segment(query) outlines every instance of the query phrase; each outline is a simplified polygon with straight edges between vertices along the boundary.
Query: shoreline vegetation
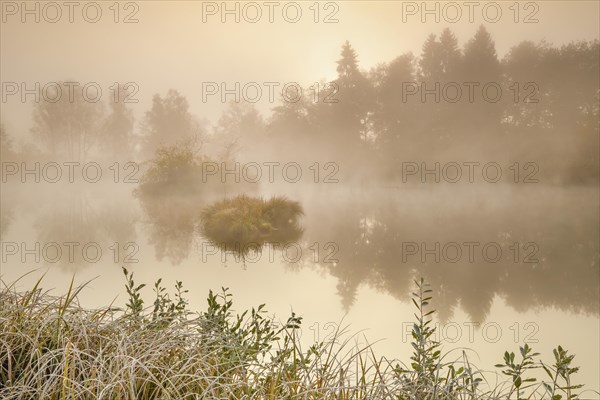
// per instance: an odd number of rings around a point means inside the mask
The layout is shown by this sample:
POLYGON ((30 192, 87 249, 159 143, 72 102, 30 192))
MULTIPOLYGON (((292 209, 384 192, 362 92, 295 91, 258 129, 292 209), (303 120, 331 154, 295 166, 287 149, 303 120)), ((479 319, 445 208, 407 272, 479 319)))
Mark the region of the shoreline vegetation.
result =
POLYGON ((19 292, 16 288, 17 281, 10 284, 0 280, 0 399, 376 399, 581 399, 600 394, 578 384, 572 355, 560 346, 554 348, 553 357, 543 359, 526 344, 517 353, 506 351, 496 366, 498 380, 494 383, 486 379, 483 372, 469 361, 464 351, 460 357, 455 356, 456 351, 442 351, 441 343, 435 340, 431 289, 423 279, 415 281, 412 297, 415 309, 412 339, 413 353, 407 363, 377 355, 369 344, 364 344, 344 329, 338 329, 333 338, 303 348, 298 334, 303 318, 293 313, 282 327, 267 314, 264 304, 238 314, 234 313, 232 296, 225 287, 219 294, 209 291, 206 311, 191 312, 182 282, 176 281, 174 293, 169 293, 159 279, 153 286, 155 301, 151 304, 145 303, 141 295, 146 284, 136 284, 133 273, 123 268, 128 299, 124 307, 109 306, 97 309, 86 309, 79 304, 78 296, 87 285, 74 286, 74 279, 65 296, 55 296, 42 288, 43 275, 30 290, 19 292), (532 376, 535 368, 545 375, 542 381, 532 376))

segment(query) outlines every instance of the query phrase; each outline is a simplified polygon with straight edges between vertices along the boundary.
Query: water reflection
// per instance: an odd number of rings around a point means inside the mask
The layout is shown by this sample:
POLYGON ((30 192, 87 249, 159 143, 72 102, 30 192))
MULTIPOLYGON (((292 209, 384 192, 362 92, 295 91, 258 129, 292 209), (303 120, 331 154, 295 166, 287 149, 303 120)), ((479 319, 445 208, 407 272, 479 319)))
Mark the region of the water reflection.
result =
MULTIPOLYGON (((53 243, 59 243, 62 253, 57 263, 61 268, 69 270, 77 270, 96 263, 120 263, 126 261, 123 249, 128 247, 128 243, 136 243, 136 233, 133 214, 130 207, 115 197, 98 197, 76 186, 70 186, 63 191, 54 196, 48 196, 45 203, 36 213, 33 225, 37 233, 37 240, 43 248, 44 244, 53 243)), ((46 257, 54 257, 53 253, 46 257)))
POLYGON ((73 271, 89 268, 92 264, 101 265, 128 263, 126 251, 130 244, 135 245, 137 235, 135 227, 135 216, 129 197, 124 198, 114 194, 106 196, 101 188, 91 191, 81 186, 66 185, 58 190, 35 190, 34 194, 26 190, 15 192, 7 187, 12 194, 2 197, 2 228, 4 257, 9 261, 13 259, 32 267, 45 264, 57 266, 65 271, 73 271))
MULTIPOLYGON (((358 287, 368 285, 407 302, 412 280, 423 275, 437 290, 439 314, 442 320, 450 318, 456 308, 462 308, 475 321, 486 320, 495 296, 500 296, 516 310, 523 311, 533 308, 552 307, 579 313, 598 313, 599 286, 597 279, 599 272, 598 229, 597 195, 592 189, 582 188, 563 189, 547 188, 513 192, 503 197, 465 196, 442 206, 441 199, 446 197, 417 192, 356 197, 338 201, 324 201, 325 195, 303 201, 306 228, 301 243, 305 257, 291 266, 297 268, 320 268, 338 280, 337 289, 343 305, 347 310, 354 304, 358 287), (313 258, 315 245, 322 249, 331 243, 335 244, 335 252, 313 258)), ((156 247, 158 258, 168 248, 171 261, 177 263, 190 255, 199 206, 193 199, 183 197, 160 200, 154 209, 144 208, 155 221, 156 232, 160 231, 160 239, 152 240, 156 247)), ((213 234, 213 242, 224 244, 244 242, 241 237, 227 241, 213 229, 203 233, 213 234)), ((282 240, 300 240, 300 231, 291 230, 292 235, 282 240)), ((228 246, 221 246, 222 251, 236 251, 228 246)))
MULTIPOLYGON (((3 237, 14 238, 13 233, 29 223, 39 242, 96 242, 106 250, 116 242, 121 244, 138 240, 137 224, 141 222, 140 243, 148 243, 154 248, 156 263, 166 260, 175 266, 192 257, 200 264, 223 265, 219 256, 201 261, 195 242, 208 240, 224 252, 237 252, 231 243, 255 242, 259 244, 296 242, 303 250, 302 260, 290 263, 277 256, 274 261, 282 268, 313 268, 335 278, 340 301, 347 310, 355 304, 358 288, 368 286, 407 302, 413 279, 423 275, 436 289, 437 306, 441 320, 448 320, 456 309, 462 309, 475 321, 485 321, 495 297, 502 297, 508 305, 519 311, 543 308, 555 308, 576 313, 599 314, 599 270, 598 194, 595 189, 583 187, 532 189, 460 192, 453 188, 454 198, 439 189, 368 192, 361 190, 338 195, 326 192, 300 190, 289 197, 300 199, 300 203, 281 201, 278 207, 264 208, 252 234, 221 222, 223 218, 231 218, 241 209, 233 204, 234 194, 224 198, 223 193, 131 195, 130 191, 119 197, 101 190, 90 192, 74 186, 46 197, 44 204, 35 206, 35 198, 25 192, 3 197, 2 218, 3 237), (221 223, 211 225, 202 222, 202 210, 207 211, 221 223), (229 226, 229 231, 215 231, 215 227, 229 226), (28 210, 33 210, 32 218, 27 220, 28 210), (315 246, 321 251, 315 258, 315 246), (135 216, 139 206, 141 217, 135 216)), ((59 262, 61 268, 80 269, 90 265, 75 251, 76 258, 70 262, 59 262)), ((114 263, 113 252, 107 250, 101 263, 114 263)))
POLYGON ((338 279, 338 292, 346 309, 353 304, 359 286, 367 284, 406 302, 413 279, 423 275, 435 289, 440 319, 448 319, 457 307, 463 308, 474 321, 483 321, 488 314, 495 296, 503 297, 509 305, 521 311, 532 308, 551 307, 582 313, 598 313, 599 283, 598 222, 597 195, 592 189, 579 188, 569 191, 557 189, 543 189, 512 193, 511 200, 461 197, 456 203, 443 204, 430 195, 405 192, 401 196, 364 198, 345 206, 320 204, 321 208, 307 208, 307 235, 313 241, 335 240, 339 246, 338 263, 322 263, 323 268, 338 279))
POLYGON ((161 262, 166 257, 174 266, 188 258, 191 250, 194 236, 196 219, 198 215, 199 200, 193 196, 148 195, 140 197, 140 202, 143 212, 146 231, 148 238, 148 243, 154 247, 156 259, 161 262))
POLYGON ((4 235, 6 233, 14 218, 14 208, 15 206, 13 198, 8 196, 2 195, 1 200, 2 205, 0 208, 0 235, 4 235))

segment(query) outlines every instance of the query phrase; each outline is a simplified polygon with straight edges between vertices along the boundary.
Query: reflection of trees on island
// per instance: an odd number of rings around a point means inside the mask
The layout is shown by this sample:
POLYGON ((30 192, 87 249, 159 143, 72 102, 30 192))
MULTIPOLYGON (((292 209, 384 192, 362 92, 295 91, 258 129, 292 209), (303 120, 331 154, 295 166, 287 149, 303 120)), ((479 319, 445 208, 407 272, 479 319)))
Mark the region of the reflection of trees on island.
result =
POLYGON ((8 230, 9 227, 13 221, 15 216, 15 204, 13 196, 8 196, 3 193, 0 196, 1 207, 0 208, 0 235, 4 236, 8 230))
POLYGON ((196 220, 198 214, 199 200, 193 196, 151 195, 139 196, 142 209, 144 215, 142 220, 145 224, 145 228, 148 236, 148 243, 154 247, 156 259, 160 261, 166 258, 174 265, 179 264, 189 256, 191 251, 194 237, 196 220))
MULTIPOLYGON (((179 144, 160 147, 156 150, 155 155, 149 162, 135 194, 140 202, 149 242, 155 249, 156 258, 160 261, 166 257, 172 264, 177 265, 189 256, 192 246, 197 216, 202 203, 206 200, 208 188, 202 188, 200 176, 197 174, 200 161, 198 144, 197 140, 187 140, 179 144)), ((158 100, 155 99, 155 108, 158 100)))
MULTIPOLYGON (((217 179, 205 180, 203 173, 203 163, 212 162, 203 151, 201 142, 199 137, 188 138, 169 146, 160 146, 155 150, 154 155, 145 165, 145 170, 135 194, 141 205, 149 237, 149 244, 154 246, 158 261, 167 258, 174 265, 179 264, 190 255, 201 211, 209 202, 225 195, 230 185, 217 179)), ((231 185, 230 192, 252 191, 257 185, 231 185)))
POLYGON ((554 307, 575 312, 598 313, 599 242, 597 196, 588 189, 581 188, 582 207, 571 208, 572 195, 550 189, 537 189, 514 196, 513 203, 466 198, 457 203, 439 204, 444 201, 422 195, 418 203, 412 197, 414 193, 404 192, 403 196, 386 196, 380 201, 374 196, 352 204, 322 204, 307 208, 306 241, 323 243, 333 240, 338 244, 337 263, 320 263, 321 267, 338 279, 338 292, 346 309, 353 304, 359 285, 367 285, 388 293, 404 301, 408 301, 410 285, 414 278, 423 276, 437 288, 441 318, 450 318, 455 307, 462 307, 474 320, 481 321, 488 315, 494 296, 500 296, 517 311, 541 307, 554 307), (542 208, 530 196, 556 196, 542 208), (462 250, 462 256, 457 260, 454 245, 447 246, 448 252, 442 251, 444 244, 457 243, 462 250), (472 242, 474 258, 470 263, 466 242, 472 242), (498 246, 502 250, 501 258, 495 261, 498 246), (487 259, 482 250, 487 243, 487 259))
MULTIPOLYGON (((14 218, 15 198, 14 194, 12 192, 4 190, 0 190, 0 235, 5 235, 14 218)), ((5 162, 13 160, 15 156, 13 145, 13 140, 8 135, 3 124, 0 122, 0 162, 5 162)), ((5 190, 6 188, 6 184, 2 183, 5 190)))
POLYGON ((230 252, 242 258, 250 252, 258 250, 266 244, 278 246, 301 239, 303 229, 299 226, 298 219, 303 212, 299 204, 281 197, 276 197, 267 201, 242 195, 207 204, 208 194, 203 197, 196 194, 161 195, 138 191, 137 194, 143 209, 150 244, 155 248, 156 256, 159 261, 166 257, 172 264, 177 265, 190 256, 195 238, 204 238, 224 252, 230 252))

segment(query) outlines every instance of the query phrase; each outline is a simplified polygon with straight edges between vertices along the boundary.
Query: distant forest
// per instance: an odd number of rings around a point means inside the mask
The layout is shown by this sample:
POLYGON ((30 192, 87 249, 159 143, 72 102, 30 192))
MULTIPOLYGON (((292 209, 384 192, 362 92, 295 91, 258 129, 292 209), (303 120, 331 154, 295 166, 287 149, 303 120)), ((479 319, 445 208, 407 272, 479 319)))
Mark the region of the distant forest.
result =
POLYGON ((348 180, 397 180, 400 161, 470 161, 537 162, 540 167, 539 178, 550 184, 586 184, 597 182, 599 177, 599 40, 575 42, 558 47, 549 43, 525 41, 515 45, 502 59, 498 58, 493 39, 483 25, 462 48, 450 29, 428 36, 418 57, 408 52, 368 70, 360 69, 360 53, 347 42, 342 45, 340 56, 332 55, 332 63, 337 58, 337 80, 320 84, 322 91, 315 99, 314 89, 307 88, 298 102, 280 101, 269 116, 263 116, 251 103, 231 103, 214 126, 197 119, 183 94, 176 90, 154 95, 151 107, 138 122, 124 101, 86 102, 80 97, 70 104, 64 95, 60 101, 35 103, 31 131, 34 143, 16 143, 16 133, 1 129, 2 160, 126 160, 141 161, 151 159, 159 147, 176 145, 194 136, 207 159, 248 161, 275 160, 306 162, 321 160, 339 162, 341 175, 348 180))

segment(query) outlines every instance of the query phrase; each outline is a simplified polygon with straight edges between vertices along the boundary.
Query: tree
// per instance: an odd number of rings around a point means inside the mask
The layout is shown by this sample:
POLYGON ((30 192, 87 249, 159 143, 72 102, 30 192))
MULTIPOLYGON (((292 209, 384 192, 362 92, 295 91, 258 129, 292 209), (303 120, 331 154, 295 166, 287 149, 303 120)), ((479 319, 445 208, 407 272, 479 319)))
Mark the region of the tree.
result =
POLYGON ((550 49, 548 45, 544 42, 537 44, 530 41, 523 41, 516 46, 512 47, 502 61, 502 65, 505 76, 505 89, 509 95, 506 96, 504 110, 503 122, 510 127, 521 131, 526 129, 531 130, 535 129, 539 130, 549 126, 551 113, 547 101, 540 103, 540 98, 547 98, 549 83, 540 81, 543 77, 544 62, 550 49), (516 89, 517 100, 513 99, 516 89), (512 88, 512 93, 508 91, 512 88))
POLYGON ((310 111, 309 107, 302 96, 297 102, 283 101, 282 104, 273 108, 271 117, 269 120, 268 129, 279 137, 298 141, 299 137, 309 133, 309 120, 308 116, 310 111))
POLYGON ((478 125, 480 133, 470 135, 484 140, 486 134, 499 129, 503 111, 501 102, 489 101, 492 97, 498 94, 489 94, 490 97, 485 98, 483 88, 501 84, 501 66, 496 53, 494 42, 485 27, 481 25, 475 35, 465 46, 461 73, 463 82, 469 82, 477 84, 475 88, 475 96, 474 103, 470 103, 466 94, 461 98, 462 110, 457 110, 461 115, 460 120, 467 122, 466 130, 471 126, 478 125))
POLYGON ((264 133, 264 123, 262 117, 253 104, 242 102, 239 103, 231 101, 229 106, 221 116, 215 128, 215 133, 223 137, 228 137, 228 139, 236 139, 242 142, 252 143, 264 133))
POLYGON ((442 76, 441 44, 436 40, 436 36, 434 34, 430 34, 423 46, 421 56, 419 62, 421 78, 426 81, 439 81, 442 76))
POLYGON ((265 125, 261 115, 253 104, 244 102, 239 103, 233 101, 229 103, 228 108, 223 112, 214 129, 215 144, 219 148, 210 151, 223 161, 232 161, 237 150, 244 149, 244 154, 250 154, 254 155, 261 150, 265 140, 265 125))
MULTIPOLYGON (((111 112, 104 121, 102 132, 102 148, 110 154, 111 158, 122 159, 133 153, 132 144, 132 140, 134 121, 133 112, 121 101, 110 101, 109 105, 111 112)), ((124 89, 120 86, 118 89, 120 94, 124 89)), ((118 99, 124 98, 119 95, 118 99)))
POLYGON ((345 87, 351 87, 355 85, 360 76, 360 72, 358 68, 357 55, 355 51, 350 44, 348 40, 342 45, 341 58, 337 62, 338 83, 339 83, 345 87))
MULTIPOLYGON (((271 153, 277 155, 281 161, 292 158, 296 159, 302 155, 298 153, 298 148, 310 148, 317 149, 320 145, 321 135, 318 134, 319 130, 318 124, 321 120, 320 115, 315 112, 315 108, 323 104, 312 104, 312 99, 302 96, 299 100, 294 102, 282 100, 280 104, 272 109, 272 113, 266 126, 267 144, 273 150, 271 153), (312 124, 313 120, 316 124, 312 124)), ((315 157, 315 152, 305 153, 308 157, 315 157)), ((319 88, 324 87, 325 84, 319 83, 319 88)), ((310 89, 303 89, 306 94, 310 89)))
POLYGON ((441 72, 446 80, 454 80, 457 76, 458 70, 460 67, 462 54, 459 48, 457 39, 449 28, 445 28, 440 35, 439 46, 441 68, 441 72))
POLYGON ((97 102, 92 102, 84 98, 81 90, 72 90, 72 87, 64 82, 59 82, 57 88, 52 88, 42 97, 42 101, 35 104, 33 112, 33 122, 32 133, 41 141, 54 157, 59 156, 66 157, 70 160, 84 160, 98 140, 100 135, 100 122, 104 113, 103 103, 97 102), (49 101, 57 97, 58 101, 49 101))
POLYGON ((335 136, 337 135, 336 142, 343 140, 346 146, 355 148, 359 146, 361 142, 365 140, 367 135, 366 128, 367 117, 371 107, 372 98, 372 91, 368 80, 361 72, 358 67, 358 58, 356 52, 347 40, 342 47, 341 57, 337 62, 337 67, 338 77, 334 83, 338 87, 339 91, 338 102, 331 104, 332 112, 331 116, 333 120, 331 126, 335 136))
POLYGON ((412 54, 407 53, 398 57, 388 64, 380 66, 377 71, 373 71, 377 96, 377 106, 375 114, 378 147, 392 153, 398 151, 399 142, 403 139, 408 139, 403 142, 404 147, 409 148, 415 143, 410 138, 414 133, 415 113, 419 107, 420 98, 416 99, 412 96, 403 98, 403 93, 406 89, 405 84, 415 82, 415 60, 412 54))
POLYGON ((461 62, 461 53, 458 47, 458 42, 455 36, 448 27, 442 31, 438 42, 434 34, 429 35, 422 48, 422 52, 419 62, 421 78, 427 81, 447 81, 455 79, 461 62))
POLYGON ((486 28, 482 24, 472 39, 465 45, 464 54, 463 72, 465 80, 477 82, 484 84, 488 82, 499 82, 501 70, 500 65, 495 48, 495 44, 486 28))
POLYGON ((171 146, 192 136, 203 133, 202 127, 189 111, 189 105, 187 99, 175 90, 171 89, 164 98, 158 94, 154 95, 152 103, 152 108, 146 112, 142 125, 142 151, 144 157, 151 157, 158 148, 166 146, 171 146))
MULTIPOLYGON (((435 90, 441 92, 443 87, 451 82, 455 84, 458 79, 461 65, 461 55, 456 37, 447 27, 442 32, 438 41, 435 40, 435 35, 430 35, 424 44, 422 54, 420 58, 420 75, 423 80, 420 94, 435 90)), ((420 114, 427 117, 421 119, 421 126, 423 133, 418 140, 431 140, 439 143, 444 146, 443 140, 451 140, 456 134, 457 117, 460 106, 444 99, 438 101, 431 95, 427 95, 424 104, 419 108, 420 114)))

